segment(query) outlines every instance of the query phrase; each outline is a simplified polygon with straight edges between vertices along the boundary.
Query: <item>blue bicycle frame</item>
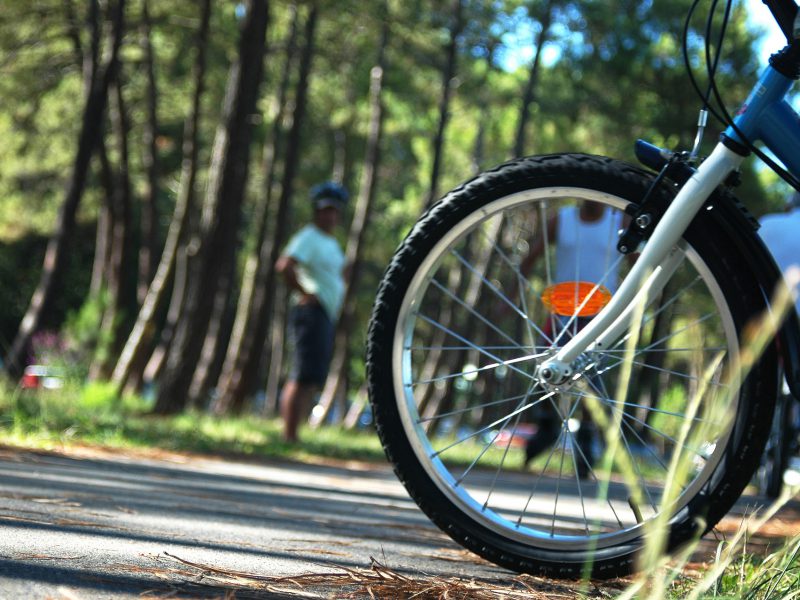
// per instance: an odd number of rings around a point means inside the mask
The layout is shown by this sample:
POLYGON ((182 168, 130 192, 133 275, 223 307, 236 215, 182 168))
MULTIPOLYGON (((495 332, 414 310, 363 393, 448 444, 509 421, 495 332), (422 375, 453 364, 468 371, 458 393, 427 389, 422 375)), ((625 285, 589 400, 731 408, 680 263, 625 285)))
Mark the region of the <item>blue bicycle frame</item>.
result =
POLYGON ((739 143, 744 143, 738 132, 742 134, 751 142, 760 140, 774 153, 796 177, 800 172, 800 117, 784 99, 795 82, 780 73, 769 65, 734 120, 736 128, 730 127, 724 132, 728 138, 739 143))

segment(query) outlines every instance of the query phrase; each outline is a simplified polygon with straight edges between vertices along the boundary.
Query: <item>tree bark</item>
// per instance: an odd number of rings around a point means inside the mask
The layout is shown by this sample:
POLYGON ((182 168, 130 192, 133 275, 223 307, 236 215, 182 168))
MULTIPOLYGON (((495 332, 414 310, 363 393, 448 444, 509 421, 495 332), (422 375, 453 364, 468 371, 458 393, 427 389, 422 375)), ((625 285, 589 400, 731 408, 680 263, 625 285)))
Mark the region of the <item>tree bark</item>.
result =
POLYGON ((97 152, 100 164, 100 179, 104 192, 102 204, 99 208, 96 229, 95 253, 93 262, 92 275, 90 282, 90 298, 99 300, 104 293, 110 260, 113 222, 112 213, 113 208, 114 180, 104 141, 101 137, 97 152))
POLYGON ((279 411, 279 397, 281 388, 286 349, 285 345, 287 330, 287 318, 288 308, 287 304, 288 294, 284 286, 275 291, 275 298, 272 304, 273 308, 271 312, 270 336, 265 348, 265 357, 264 364, 268 365, 265 393, 265 405, 262 412, 263 416, 271 416, 279 411))
POLYGON ((154 52, 151 41, 151 22, 147 0, 142 0, 142 20, 140 30, 140 45, 143 55, 145 72, 147 81, 146 92, 146 116, 143 129, 143 153, 142 162, 146 173, 145 188, 141 198, 140 230, 141 236, 138 267, 139 273, 137 288, 137 299, 140 305, 144 302, 151 282, 155 274, 157 264, 158 242, 158 219, 157 202, 159 173, 158 168, 156 140, 158 128, 158 119, 157 112, 158 92, 154 67, 154 52))
MULTIPOLYGON (((177 325, 183 312, 186 296, 187 285, 192 262, 196 256, 196 236, 187 231, 186 236, 192 236, 190 240, 182 239, 175 261, 172 290, 166 320, 161 330, 158 343, 149 358, 142 374, 142 383, 152 383, 159 379, 172 343, 177 325)), ((190 217, 188 227, 190 231, 197 232, 196 219, 190 217)), ((137 372, 133 372, 129 381, 128 386, 132 385, 137 372)))
POLYGON ((219 277, 216 282, 217 287, 213 306, 201 352, 193 374, 192 379, 188 392, 188 401, 191 406, 205 408, 208 403, 208 397, 210 390, 219 377, 230 340, 235 314, 234 298, 239 295, 235 292, 237 287, 236 274, 236 257, 234 253, 227 257, 229 263, 221 268, 219 277))
POLYGON ((425 205, 427 207, 431 206, 438 198, 438 190, 441 167, 443 160, 443 151, 445 131, 449 120, 450 105, 457 68, 457 58, 458 40, 463 28, 463 0, 454 0, 452 12, 452 23, 450 29, 450 37, 446 52, 446 60, 442 74, 442 94, 439 109, 439 119, 437 131, 433 144, 433 161, 428 194, 425 205))
POLYGON ((471 160, 473 172, 476 175, 484 169, 485 153, 486 126, 489 121, 489 117, 492 109, 490 100, 491 92, 489 85, 489 78, 493 70, 494 55, 496 50, 496 45, 490 41, 487 41, 486 71, 480 81, 478 87, 479 91, 480 113, 477 132, 472 154, 471 160))
POLYGON ((350 349, 349 341, 354 329, 356 308, 356 293, 361 279, 363 244, 373 208, 378 169, 380 164, 380 149, 383 127, 384 108, 382 101, 383 78, 386 67, 385 57, 390 33, 389 26, 388 9, 384 3, 384 17, 380 43, 376 65, 372 68, 369 94, 370 102, 370 119, 365 156, 363 178, 350 229, 345 254, 347 263, 351 269, 351 275, 346 287, 343 305, 343 312, 337 325, 334 349, 329 376, 326 381, 319 403, 320 411, 315 411, 310 420, 311 427, 315 427, 324 422, 344 386, 349 365, 350 349))
MULTIPOLYGON (((97 60, 87 60, 88 82, 81 126, 75 159, 57 220, 54 234, 47 246, 41 278, 4 363, 7 374, 16 379, 21 375, 32 336, 39 330, 43 318, 50 310, 55 297, 67 257, 71 238, 75 228, 77 211, 85 186, 90 162, 102 131, 102 124, 107 102, 107 91, 116 69, 119 48, 123 33, 125 0, 117 0, 111 11, 111 37, 102 64, 98 64, 97 60)), ((90 3, 90 13, 97 10, 97 1, 90 3)))
POLYGON ((276 281, 275 264, 286 241, 286 233, 294 180, 299 164, 300 136, 305 114, 308 87, 314 50, 314 38, 318 13, 317 6, 313 3, 307 18, 305 28, 305 44, 302 52, 292 125, 288 138, 281 191, 272 240, 265 239, 259 250, 259 257, 253 285, 248 293, 252 296, 238 314, 219 384, 219 394, 215 412, 240 411, 248 394, 254 390, 269 323, 268 318, 272 311, 276 281))
POLYGON ((259 88, 263 73, 263 60, 268 19, 268 3, 264 0, 251 0, 247 3, 237 59, 230 71, 223 112, 225 121, 218 129, 213 149, 208 188, 204 204, 201 222, 201 243, 195 265, 189 277, 185 307, 175 333, 157 394, 154 412, 164 414, 179 412, 185 407, 196 364, 200 355, 215 301, 217 285, 226 267, 232 263, 229 257, 235 253, 241 209, 249 165, 250 144, 259 88))
POLYGON ((524 92, 513 152, 515 157, 524 156, 526 144, 526 129, 530 116, 530 107, 536 96, 543 47, 546 42, 553 16, 556 0, 549 0, 545 5, 540 24, 541 28, 536 37, 536 48, 534 57, 530 67, 529 75, 524 92))
MULTIPOLYGON (((292 17, 290 31, 286 46, 286 57, 283 77, 281 83, 276 114, 273 124, 273 130, 270 143, 265 146, 262 170, 266 173, 263 195, 264 200, 263 204, 264 212, 256 214, 256 223, 265 223, 272 205, 278 170, 278 163, 281 159, 284 137, 284 121, 288 107, 290 81, 296 54, 299 19, 298 11, 296 5, 290 5, 292 17)), ((264 417, 271 417, 277 410, 277 398, 281 383, 280 379, 283 370, 286 321, 286 291, 281 288, 274 291, 275 296, 270 304, 272 308, 268 316, 270 322, 268 334, 263 347, 260 371, 267 373, 265 385, 265 402, 261 412, 264 417)), ((250 268, 255 269, 259 254, 253 253, 253 263, 250 268)), ((283 228, 290 229, 289 218, 283 228)), ((262 237, 257 249, 264 242, 262 237)))
POLYGON ((109 377, 113 357, 117 355, 123 339, 126 322, 125 315, 133 298, 133 290, 128 277, 133 260, 132 243, 130 227, 131 219, 131 190, 129 170, 128 136, 130 128, 122 91, 122 84, 118 75, 114 82, 110 105, 110 110, 113 136, 115 140, 118 159, 116 174, 112 171, 110 177, 113 188, 107 189, 110 197, 110 215, 111 219, 109 248, 104 279, 107 298, 99 331, 108 333, 107 339, 103 340, 94 357, 90 370, 89 378, 93 380, 109 377))
POLYGON ((81 40, 80 33, 82 27, 76 12, 73 0, 63 0, 62 4, 64 12, 64 16, 67 24, 67 34, 73 46, 73 50, 75 57, 75 65, 82 65, 85 59, 84 54, 83 44, 81 40))
POLYGON ((113 371, 112 380, 119 393, 131 378, 136 385, 142 378, 151 343, 155 334, 157 318, 169 296, 171 286, 175 299, 183 297, 178 286, 173 286, 180 245, 185 239, 191 214, 194 210, 195 185, 197 172, 198 138, 201 99, 203 94, 206 68, 206 52, 212 0, 203 0, 201 8, 201 22, 197 33, 196 52, 194 67, 194 87, 190 112, 186 120, 183 136, 183 157, 180 182, 175 207, 159 264, 142 305, 135 324, 113 371))

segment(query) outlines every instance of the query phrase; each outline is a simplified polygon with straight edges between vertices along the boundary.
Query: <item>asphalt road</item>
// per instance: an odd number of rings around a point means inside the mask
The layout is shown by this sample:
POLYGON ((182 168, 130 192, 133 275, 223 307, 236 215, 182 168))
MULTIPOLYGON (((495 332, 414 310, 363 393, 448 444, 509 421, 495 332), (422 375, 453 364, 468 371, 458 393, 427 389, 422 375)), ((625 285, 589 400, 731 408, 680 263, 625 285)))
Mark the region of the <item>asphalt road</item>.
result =
MULTIPOLYGON (((139 598, 143 592, 155 597, 221 595, 227 583, 264 590, 264 581, 248 586, 247 576, 232 576, 231 571, 262 577, 345 573, 347 569, 369 569, 372 559, 393 572, 504 582, 512 575, 466 552, 437 530, 415 506, 388 467, 357 464, 309 465, 290 463, 253 464, 176 456, 145 458, 91 452, 81 456, 2 450, 0 454, 0 598, 139 598), (206 567, 196 569, 182 560, 206 567)), ((300 588, 327 596, 338 595, 323 578, 308 577, 300 583, 274 582, 270 589, 300 588)))
MULTIPOLYGON (((514 575, 465 551, 429 523, 385 465, 346 464, 250 463, 162 454, 147 458, 87 450, 64 455, 0 449, 0 598, 64 599, 109 598, 223 597, 232 588, 236 598, 340 597, 353 587, 341 587, 355 572, 375 577, 443 578, 505 586, 514 584, 514 575)), ((746 495, 721 525, 734 530, 742 516, 765 502, 761 498, 746 495)), ((798 507, 796 501, 789 510, 793 516, 777 534, 797 533, 798 507)), ((568 583, 551 591, 570 597, 568 583)), ((716 545, 711 539, 704 549, 712 557, 716 545)), ((547 589, 547 582, 539 582, 536 589, 547 589)))

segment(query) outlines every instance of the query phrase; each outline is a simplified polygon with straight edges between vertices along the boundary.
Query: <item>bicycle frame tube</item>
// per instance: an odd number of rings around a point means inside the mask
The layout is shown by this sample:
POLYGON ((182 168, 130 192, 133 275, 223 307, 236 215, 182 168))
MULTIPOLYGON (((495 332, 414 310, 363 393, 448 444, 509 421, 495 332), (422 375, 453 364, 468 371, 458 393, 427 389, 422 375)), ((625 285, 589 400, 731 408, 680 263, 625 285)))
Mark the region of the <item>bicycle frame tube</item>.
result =
POLYGON ((785 165, 795 175, 800 174, 800 117, 784 99, 794 82, 777 71, 772 66, 768 66, 765 72, 738 113, 734 121, 736 128, 729 127, 724 134, 735 142, 744 143, 736 129, 742 133, 750 142, 761 140, 785 165))
MULTIPOLYGON (((631 307, 647 303, 659 293, 679 263, 683 253, 677 245, 682 235, 705 201, 713 192, 744 159, 744 155, 731 150, 722 141, 682 188, 663 216, 634 266, 608 305, 581 331, 556 353, 554 357, 541 365, 539 372, 544 381, 554 384, 562 382, 572 375, 572 364, 583 352, 602 349, 611 346, 627 329, 636 311, 631 307)), ((737 129, 751 142, 761 140, 796 175, 800 170, 800 118, 784 99, 793 82, 769 65, 734 120, 736 128, 729 127, 724 136, 739 146, 744 140, 736 133, 737 129)))

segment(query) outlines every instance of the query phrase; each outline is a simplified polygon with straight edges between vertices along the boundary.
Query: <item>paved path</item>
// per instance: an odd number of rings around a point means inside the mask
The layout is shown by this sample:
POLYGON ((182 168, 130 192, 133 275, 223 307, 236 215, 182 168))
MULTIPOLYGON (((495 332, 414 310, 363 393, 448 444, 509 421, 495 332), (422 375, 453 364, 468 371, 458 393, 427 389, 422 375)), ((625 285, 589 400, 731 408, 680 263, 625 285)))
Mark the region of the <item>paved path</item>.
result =
MULTIPOLYGON (((372 558, 395 573, 479 580, 494 585, 508 585, 514 575, 464 551, 432 525, 408 497, 387 466, 355 464, 310 465, 291 463, 250 463, 168 455, 146 458, 87 451, 69 456, 0 449, 0 598, 58 599, 168 597, 221 597, 226 586, 239 585, 235 598, 252 597, 240 588, 262 589, 255 597, 296 597, 302 590, 336 598, 333 576, 346 574, 344 569, 369 569, 372 558), (331 576, 305 578, 303 586, 271 580, 256 582, 234 576, 231 571, 266 577, 327 574, 331 576), (292 589, 292 595, 274 591, 292 589), (193 568, 186 562, 210 568, 193 568)), ((726 522, 733 528, 741 516, 764 500, 745 496, 726 522)), ((796 533, 797 520, 787 526, 796 533)), ((713 543, 706 545, 706 551, 713 552, 713 543)))
POLYGON ((194 458, 147 459, 94 453, 83 457, 0 450, 0 598, 137 598, 148 589, 159 595, 176 590, 199 594, 203 588, 191 586, 197 572, 169 556, 221 569, 271 576, 343 571, 339 567, 368 569, 372 558, 398 572, 482 578, 501 582, 511 575, 467 553, 432 526, 408 497, 388 467, 356 464, 330 466, 289 463, 251 464, 194 458))

